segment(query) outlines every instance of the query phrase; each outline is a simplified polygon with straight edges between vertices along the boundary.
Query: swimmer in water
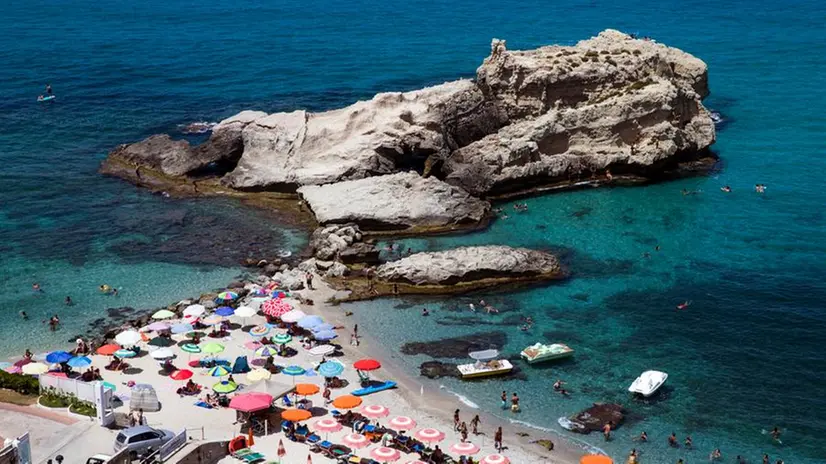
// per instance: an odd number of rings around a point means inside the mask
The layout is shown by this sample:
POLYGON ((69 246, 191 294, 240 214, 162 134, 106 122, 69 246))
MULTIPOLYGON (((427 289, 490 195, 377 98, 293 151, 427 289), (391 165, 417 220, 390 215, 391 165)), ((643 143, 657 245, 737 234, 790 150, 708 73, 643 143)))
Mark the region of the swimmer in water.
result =
POLYGON ((112 296, 113 296, 117 297, 118 295, 118 289, 116 288, 112 288, 112 293, 111 291, 112 296))
POLYGON ((19 313, 19 314, 23 320, 28 320, 29 318, 29 317, 25 311, 21 310, 19 313))
POLYGON ((678 447, 676 433, 673 432, 669 437, 668 440, 668 445, 671 447, 678 447))
POLYGON ((628 460, 628 464, 636 464, 637 462, 637 452, 635 448, 634 447, 629 454, 628 460))
POLYGON ((554 382, 553 387, 554 390, 557 391, 561 390, 562 386, 565 383, 560 379, 558 379, 558 380, 554 382))
POLYGON ((42 291, 41 287, 40 287, 39 283, 33 283, 32 286, 32 290, 37 293, 41 293, 42 291))
POLYGON ((472 303, 470 303, 469 306, 470 311, 472 312, 476 312, 476 309, 474 304, 472 303))
POLYGON ((755 191, 758 193, 764 193, 766 188, 764 184, 756 184, 755 187, 755 191))
POLYGON ((645 431, 642 431, 638 439, 639 441, 643 442, 647 442, 648 438, 647 435, 645 431))
POLYGON ((779 442, 780 440, 781 433, 778 427, 774 427, 770 434, 771 434, 772 437, 774 441, 779 442))
POLYGON ((690 436, 687 436, 684 442, 684 446, 687 448, 692 448, 693 442, 692 444, 692 440, 690 436))
POLYGON ((721 187, 721 191, 722 191, 726 193, 731 193, 732 191, 731 187, 727 185, 723 187, 721 187))
POLYGON ((722 454, 719 448, 716 448, 710 455, 708 460, 713 461, 718 460, 722 458, 722 454))
POLYGON ((690 306, 692 302, 687 300, 687 301, 677 305, 676 308, 676 309, 681 310, 683 310, 690 306))
POLYGON ((429 316, 429 312, 427 308, 423 308, 422 311, 421 315, 424 316, 429 316))
POLYGON ((65 305, 70 306, 72 306, 74 303, 71 298, 70 296, 66 296, 65 301, 65 305))

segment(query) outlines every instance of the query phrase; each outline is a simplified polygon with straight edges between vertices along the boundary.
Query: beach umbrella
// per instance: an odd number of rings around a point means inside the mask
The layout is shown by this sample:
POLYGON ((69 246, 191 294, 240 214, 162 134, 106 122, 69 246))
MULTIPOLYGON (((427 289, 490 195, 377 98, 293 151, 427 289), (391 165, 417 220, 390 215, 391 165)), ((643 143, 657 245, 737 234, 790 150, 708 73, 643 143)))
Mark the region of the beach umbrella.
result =
POLYGON ((179 323, 171 326, 171 332, 174 334, 188 333, 193 331, 194 329, 193 325, 189 323, 179 323))
POLYGON ((21 371, 23 374, 32 375, 40 375, 45 373, 49 371, 49 366, 45 364, 38 362, 32 362, 22 366, 21 371))
POLYGON ((186 369, 181 369, 173 372, 170 376, 171 379, 176 380, 186 380, 190 379, 193 375, 193 371, 186 369))
POLYGON ((79 357, 74 357, 68 360, 67 364, 73 368, 84 368, 89 366, 92 364, 92 360, 85 356, 77 356, 79 357))
POLYGON ((326 341, 334 339, 338 337, 338 335, 334 332, 330 330, 325 330, 327 331, 315 332, 313 333, 313 337, 317 340, 322 341, 326 341))
POLYGON ((267 380, 271 378, 271 374, 268 370, 264 369, 257 368, 252 370, 246 374, 246 378, 248 382, 253 383, 263 380, 267 380))
POLYGON ((445 437, 445 433, 433 428, 425 428, 417 431, 414 436, 420 441, 427 443, 437 443, 443 441, 445 437))
POLYGON ((193 304, 195 305, 191 305, 184 309, 183 314, 184 316, 197 317, 201 316, 205 313, 206 309, 203 305, 197 304, 193 304))
POLYGON ((142 339, 141 335, 138 331, 132 330, 127 330, 116 335, 115 342, 122 346, 133 346, 139 343, 142 339))
POLYGON ((336 398, 333 402, 333 406, 339 409, 352 409, 362 404, 362 399, 359 397, 351 395, 343 395, 336 398))
POLYGON ((225 317, 232 316, 234 313, 234 309, 228 306, 223 306, 218 308, 213 312, 216 314, 220 316, 225 317))
POLYGON ((244 343, 244 347, 250 350, 254 351, 263 346, 260 342, 256 341, 251 341, 244 343))
POLYGON ((158 336, 150 340, 147 345, 159 347, 168 347, 173 345, 176 343, 171 339, 166 337, 162 337, 158 336))
POLYGON ((584 455, 580 460, 580 464, 613 464, 613 460, 609 457, 604 455, 584 455))
POLYGON ((273 342, 277 344, 285 344, 291 342, 293 337, 288 334, 284 333, 279 333, 272 337, 273 342))
POLYGON ((380 418, 385 417, 389 415, 389 409, 383 406, 379 405, 369 405, 362 408, 361 411, 364 416, 371 418, 380 418))
POLYGON ((344 366, 340 363, 332 361, 328 361, 319 365, 317 372, 322 376, 326 378, 330 378, 335 377, 341 374, 344 370, 344 366))
POLYGON ((296 376, 302 375, 306 372, 305 369, 299 366, 295 365, 291 365, 286 367, 281 371, 281 373, 286 375, 295 377, 296 376))
POLYGON ((468 442, 462 442, 454 444, 450 448, 450 452, 457 454, 461 456, 467 456, 475 454, 479 452, 480 448, 476 445, 472 443, 468 442))
POLYGON ((361 434, 357 433, 346 434, 341 441, 351 448, 358 449, 363 448, 369 446, 372 442, 368 438, 361 434))
POLYGON ((224 346, 218 343, 214 342, 210 342, 205 344, 200 347, 201 352, 208 354, 216 354, 224 351, 224 346))
POLYGON ((333 324, 327 323, 323 323, 313 327, 312 330, 314 332, 319 332, 329 330, 334 330, 335 326, 333 324))
POLYGON ((486 456, 480 460, 480 464, 509 464, 510 462, 509 458, 500 454, 492 454, 486 456))
POLYGON ((316 394, 320 391, 320 387, 318 385, 305 383, 302 383, 295 385, 295 394, 302 396, 307 396, 316 394))
POLYGON ((312 417, 312 413, 310 411, 301 409, 287 409, 281 413, 282 419, 287 420, 293 422, 298 422, 306 420, 312 417))
POLYGON ((67 352, 63 351, 56 351, 50 353, 45 357, 45 361, 49 363, 56 364, 68 362, 69 360, 73 358, 73 355, 67 352))
POLYGON ((270 408, 273 398, 270 394, 258 392, 253 392, 249 393, 239 394, 232 398, 229 405, 230 408, 243 412, 252 412, 259 411, 270 408))
POLYGON ((160 349, 150 352, 150 356, 154 359, 158 360, 162 359, 166 359, 173 358, 175 355, 171 349, 167 348, 160 348, 160 349))
POLYGON ((220 377, 225 376, 230 374, 231 372, 229 369, 222 365, 219 365, 212 368, 208 371, 208 375, 214 377, 220 377))
POLYGON ((262 303, 260 307, 261 311, 266 315, 272 317, 281 317, 289 312, 293 309, 288 303, 281 299, 271 299, 273 300, 268 300, 262 303))
POLYGON ((238 294, 234 292, 230 291, 227 291, 219 293, 217 299, 225 301, 229 301, 234 300, 238 298, 238 294))
POLYGON ((175 313, 171 311, 164 309, 165 310, 160 310, 156 312, 152 315, 152 319, 156 319, 160 320, 165 319, 169 319, 175 317, 175 313))
POLYGON ((207 326, 211 326, 213 325, 220 324, 224 319, 222 316, 215 314, 212 315, 202 319, 201 323, 207 326))
POLYGON ((297 325, 302 328, 306 329, 310 329, 324 323, 321 317, 313 315, 309 315, 302 318, 297 321, 297 325))
POLYGON ((397 416, 390 420, 389 425, 392 428, 396 430, 410 430, 416 427, 417 424, 415 420, 409 417, 405 416, 397 416))
POLYGON ((263 336, 269 333, 270 329, 270 328, 265 325, 259 325, 254 327, 249 331, 250 335, 258 337, 263 336))
POLYGON ((411 461, 408 461, 404 464, 428 464, 423 461, 419 460, 415 460, 411 461))
POLYGON ((199 318, 199 316, 191 316, 187 315, 189 316, 185 316, 182 318, 182 322, 193 325, 198 322, 199 318))
POLYGON ((280 459, 280 458, 286 455, 286 450, 283 443, 283 439, 279 439, 279 443, 277 451, 277 455, 279 456, 279 461, 280 459))
POLYGON ((201 353, 201 348, 196 344, 189 343, 181 345, 181 350, 187 353, 192 354, 201 353))
POLYGON ((256 313, 255 309, 252 308, 248 306, 240 306, 236 309, 235 310, 234 315, 238 317, 245 318, 251 317, 255 315, 256 313))
POLYGON ((275 356, 278 354, 278 350, 270 345, 265 345, 258 348, 255 352, 255 354, 260 357, 264 357, 275 356))
POLYGON ((145 327, 144 328, 145 330, 154 331, 162 331, 169 330, 171 326, 169 324, 165 322, 158 321, 152 323, 145 327))
POLYGON ((18 374, 22 373, 22 368, 19 366, 13 365, 2 369, 7 373, 12 374, 18 374))
POLYGON ((399 450, 387 447, 379 447, 372 450, 370 454, 373 459, 379 462, 392 462, 400 459, 401 455, 399 450))
POLYGON ((230 393, 235 391, 238 387, 236 383, 227 381, 223 381, 213 385, 213 392, 225 394, 230 393))
POLYGON ((365 371, 370 371, 378 369, 382 366, 377 360, 373 359, 363 359, 354 363, 354 368, 358 370, 365 371))
POLYGON ((309 354, 315 356, 325 356, 333 353, 336 349, 334 346, 327 344, 323 345, 319 345, 312 348, 308 352, 309 354))
POLYGON ((128 349, 118 349, 114 354, 115 357, 122 359, 131 358, 136 356, 137 354, 134 350, 128 349))
POLYGON ((281 320, 288 323, 294 323, 306 316, 306 315, 303 311, 294 309, 280 316, 281 320))
POLYGON ((101 355, 110 356, 120 349, 120 346, 115 344, 109 344, 99 347, 96 351, 96 353, 101 355))
POLYGON ((343 426, 336 419, 330 418, 326 418, 319 420, 313 425, 313 430, 321 432, 337 432, 342 430, 343 426))

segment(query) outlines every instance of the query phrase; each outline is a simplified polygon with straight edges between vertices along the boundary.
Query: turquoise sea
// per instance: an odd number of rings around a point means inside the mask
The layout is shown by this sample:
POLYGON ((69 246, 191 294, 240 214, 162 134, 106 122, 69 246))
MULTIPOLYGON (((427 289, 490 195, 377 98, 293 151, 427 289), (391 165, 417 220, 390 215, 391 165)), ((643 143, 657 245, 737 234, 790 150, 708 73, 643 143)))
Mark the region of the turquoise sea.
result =
MULTIPOLYGON (((171 200, 95 174, 99 163, 111 147, 195 121, 215 121, 241 110, 331 109, 388 90, 407 90, 473 74, 494 37, 507 39, 509 49, 575 42, 610 27, 653 38, 695 54, 709 63, 712 94, 706 104, 726 117, 715 147, 723 162, 713 176, 643 187, 585 190, 528 199, 528 213, 512 213, 483 233, 406 241, 413 249, 435 249, 470 243, 503 243, 555 250, 564 257, 573 274, 567 282, 515 292, 425 301, 384 300, 354 305, 362 330, 383 338, 394 352, 405 342, 492 331, 504 331, 508 355, 539 340, 566 341, 578 349, 574 361, 526 371, 527 380, 468 383, 434 381, 494 411, 500 390, 518 391, 526 408, 516 419, 559 431, 556 420, 596 401, 621 401, 632 416, 609 444, 596 435, 583 438, 620 459, 634 446, 642 450, 642 462, 705 462, 711 449, 720 446, 728 463, 740 454, 757 463, 764 452, 793 464, 826 461, 826 359, 822 347, 826 332, 826 193, 822 174, 826 171, 826 42, 822 38, 826 4, 814 1, 719 0, 504 2, 246 1, 47 2, 5 2, 0 17, 0 252, 0 355, 10 356, 27 347, 40 352, 59 344, 113 306, 151 307, 222 285, 241 272, 236 263, 243 257, 274 249, 300 249, 307 235, 280 224, 279 218, 224 200, 171 200), (637 374, 652 367, 670 373, 666 394, 651 403, 633 402, 624 391, 637 374), (672 432, 693 436, 696 450, 668 449, 665 438, 672 432), (502 310, 499 315, 471 314, 466 304, 482 297, 502 310), (48 334, 40 320, 57 311, 68 327, 48 334), (573 394, 568 400, 548 392, 556 377, 566 380, 573 394), (513 321, 528 314, 538 322, 529 333, 520 332, 513 321), (49 105, 34 100, 50 82, 58 98, 49 105), (123 289, 117 300, 96 293, 103 282, 123 289), (761 430, 783 428, 783 445, 775 445, 761 430), (633 444, 629 438, 645 429, 652 440, 648 445, 633 444), (752 191, 756 182, 769 186, 762 196, 752 191), (434 312, 427 320, 418 315, 423 304, 434 312), (676 303, 693 301, 686 311, 676 311, 676 303), (77 302, 69 308, 61 303, 67 294, 77 302), (680 189, 701 190, 698 195, 682 196, 680 189), (39 282, 45 293, 32 293, 33 282, 39 282), (28 322, 18 318, 20 309, 31 314, 28 322)), ((412 373, 425 357, 402 357, 412 373)))

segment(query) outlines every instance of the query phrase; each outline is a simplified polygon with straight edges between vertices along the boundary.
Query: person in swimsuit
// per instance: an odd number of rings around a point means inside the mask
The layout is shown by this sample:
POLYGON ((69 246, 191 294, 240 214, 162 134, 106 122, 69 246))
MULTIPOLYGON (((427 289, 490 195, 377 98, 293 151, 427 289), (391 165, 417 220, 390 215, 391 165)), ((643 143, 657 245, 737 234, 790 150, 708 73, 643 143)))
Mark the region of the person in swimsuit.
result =
POLYGON ((686 448, 692 448, 692 440, 690 436, 687 436, 684 443, 686 448))
POLYGON ((687 300, 687 301, 677 305, 676 308, 676 309, 681 310, 683 310, 690 306, 692 302, 687 300))
POLYGON ((673 433, 669 436, 668 441, 668 445, 671 447, 678 447, 676 433, 673 433))
POLYGON ((507 407, 507 392, 505 391, 503 391, 501 395, 501 407, 502 409, 506 409, 507 407))
POLYGON ((648 438, 647 435, 645 431, 642 431, 638 439, 639 441, 643 442, 647 442, 648 438))
POLYGON ((52 88, 50 84, 46 84, 46 87, 45 87, 47 95, 50 96, 53 94, 52 88))
POLYGON ((514 392, 511 399, 511 411, 514 412, 518 412, 520 411, 519 402, 519 398, 516 392, 514 392))
POLYGON ((771 432, 771 435, 774 441, 780 441, 781 431, 775 426, 771 432))
POLYGON ((611 438, 612 423, 610 421, 604 425, 603 428, 603 434, 605 441, 609 441, 611 438))

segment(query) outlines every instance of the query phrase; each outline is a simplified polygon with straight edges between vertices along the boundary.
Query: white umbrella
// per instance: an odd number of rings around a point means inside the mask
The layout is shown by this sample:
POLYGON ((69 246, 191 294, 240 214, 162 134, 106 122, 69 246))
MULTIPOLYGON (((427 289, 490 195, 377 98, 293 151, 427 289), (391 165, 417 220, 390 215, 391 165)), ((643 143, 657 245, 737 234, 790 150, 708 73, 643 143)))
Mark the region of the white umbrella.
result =
POLYGON ((134 330, 127 330, 116 335, 115 340, 116 343, 122 346, 133 346, 142 340, 140 333, 134 330))
POLYGON ((286 313, 280 317, 281 320, 288 323, 294 323, 306 316, 304 312, 300 310, 295 309, 286 313))
POLYGON ((240 306, 235 310, 234 315, 238 317, 245 318, 254 316, 256 314, 256 310, 248 306, 240 306))
POLYGON ((161 348, 151 352, 150 356, 155 359, 166 359, 171 358, 175 356, 174 352, 168 348, 161 348))
POLYGON ((33 375, 38 375, 46 373, 49 369, 48 365, 37 362, 33 362, 35 363, 30 363, 23 365, 22 370, 22 374, 33 375))
POLYGON ((184 309, 183 314, 185 316, 193 316, 197 317, 202 315, 207 310, 204 306, 199 304, 191 305, 184 309))

